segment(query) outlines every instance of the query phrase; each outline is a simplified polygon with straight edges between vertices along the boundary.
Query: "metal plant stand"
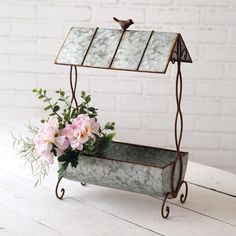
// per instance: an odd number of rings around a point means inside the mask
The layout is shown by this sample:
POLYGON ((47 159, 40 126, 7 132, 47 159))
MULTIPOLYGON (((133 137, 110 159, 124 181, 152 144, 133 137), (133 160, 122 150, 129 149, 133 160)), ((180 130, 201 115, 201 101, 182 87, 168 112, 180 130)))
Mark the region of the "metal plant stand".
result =
POLYGON ((165 207, 166 201, 170 195, 175 199, 178 195, 181 187, 184 183, 185 189, 185 194, 181 194, 180 197, 180 202, 183 203, 186 201, 188 193, 188 185, 186 181, 181 180, 182 176, 182 171, 183 167, 182 158, 180 151, 180 146, 182 138, 183 130, 183 118, 181 109, 182 87, 182 83, 181 62, 181 58, 182 58, 186 59, 187 55, 187 53, 186 49, 181 47, 181 43, 179 38, 178 37, 176 44, 176 49, 177 50, 173 51, 172 58, 171 62, 174 64, 177 63, 176 85, 175 92, 176 90, 176 100, 177 110, 175 118, 175 133, 174 131, 176 149, 177 153, 176 157, 176 161, 174 165, 173 166, 171 178, 171 189, 172 191, 167 193, 164 199, 162 206, 161 213, 163 218, 167 218, 169 215, 170 209, 169 205, 165 207), (178 182, 176 188, 174 187, 174 183, 173 179, 177 160, 180 160, 180 172, 178 182), (178 131, 178 120, 180 125, 180 130, 178 134, 178 131))
POLYGON ((170 208, 167 204, 167 199, 173 198, 177 198, 181 188, 184 184, 185 189, 185 193, 180 195, 180 202, 185 203, 188 193, 188 185, 184 178, 186 170, 188 153, 184 153, 180 149, 183 131, 183 118, 181 109, 182 89, 182 83, 181 62, 193 63, 180 33, 171 33, 119 30, 110 29, 76 28, 72 28, 57 57, 55 64, 70 65, 70 84, 72 96, 71 102, 78 106, 76 98, 77 79, 78 79, 77 67, 87 67, 131 71, 155 73, 165 73, 170 62, 177 65, 176 84, 175 92, 177 109, 175 119, 175 127, 174 132, 176 151, 150 148, 148 147, 122 143, 115 143, 113 147, 118 150, 115 155, 113 150, 108 151, 107 158, 103 158, 91 157, 91 160, 81 157, 80 169, 76 172, 72 169, 67 172, 64 176, 58 179, 55 191, 57 198, 62 199, 64 195, 65 191, 62 187, 60 195, 58 192, 59 183, 63 177, 73 180, 80 181, 84 187, 86 182, 135 192, 145 193, 154 196, 160 196, 164 198, 161 210, 161 214, 163 218, 167 218, 170 212, 170 208), (115 170, 116 176, 110 180, 101 180, 97 171, 98 178, 92 178, 93 172, 87 169, 91 162, 104 166, 100 167, 109 169, 111 165, 116 165, 123 170, 123 174, 119 174, 119 169, 115 170), (136 175, 132 173, 134 176, 134 180, 128 180, 131 183, 124 184, 116 181, 117 176, 127 181, 127 178, 125 170, 129 171, 133 167, 141 171, 144 169, 154 173, 160 183, 156 187, 155 178, 150 180, 151 176, 147 176, 145 180, 139 183, 135 186, 136 175), (139 43, 139 49, 125 48, 134 41, 139 43), (161 156, 158 161, 154 158, 160 153, 164 153, 163 159, 161 156), (135 153, 132 157, 126 156, 125 150, 130 151, 126 153, 135 153), (142 159, 140 152, 147 156, 142 159), (88 177, 84 177, 82 172, 86 173, 88 177), (101 54, 100 47, 104 48, 101 54), (117 157, 119 151, 121 157, 117 157), (165 180, 160 178, 167 176, 165 180))

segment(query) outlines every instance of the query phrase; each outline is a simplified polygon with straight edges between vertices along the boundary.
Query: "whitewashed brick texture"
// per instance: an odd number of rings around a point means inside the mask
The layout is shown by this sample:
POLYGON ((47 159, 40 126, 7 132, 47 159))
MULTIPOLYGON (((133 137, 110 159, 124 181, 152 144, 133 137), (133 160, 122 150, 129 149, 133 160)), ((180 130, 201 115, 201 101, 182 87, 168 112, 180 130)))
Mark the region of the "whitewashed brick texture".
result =
MULTIPOLYGON (((55 89, 62 88, 69 92, 69 68, 53 64, 55 57, 69 29, 74 26, 111 27, 118 27, 112 19, 113 16, 126 19, 133 18, 134 22, 133 29, 154 30, 178 32, 182 34, 193 60, 193 64, 182 64, 183 80, 183 97, 182 104, 184 119, 184 131, 182 143, 182 149, 190 152, 189 159, 236 172, 236 5, 234 0, 200 0, 196 1, 182 0, 53 0, 44 1, 40 0, 29 1, 25 0, 2 0, 0 4, 0 101, 1 117, 15 113, 18 120, 26 113, 31 117, 39 117, 41 104, 30 91, 34 88, 39 87, 47 88, 51 94, 55 89)), ((93 95, 93 105, 99 107, 99 116, 102 123, 109 120, 114 120, 117 124, 117 139, 147 145, 174 148, 173 128, 176 107, 175 100, 175 65, 170 64, 166 75, 161 75, 86 69, 79 69, 78 93, 84 89, 93 95)), ((5 122, 2 117, 0 122, 5 122)))

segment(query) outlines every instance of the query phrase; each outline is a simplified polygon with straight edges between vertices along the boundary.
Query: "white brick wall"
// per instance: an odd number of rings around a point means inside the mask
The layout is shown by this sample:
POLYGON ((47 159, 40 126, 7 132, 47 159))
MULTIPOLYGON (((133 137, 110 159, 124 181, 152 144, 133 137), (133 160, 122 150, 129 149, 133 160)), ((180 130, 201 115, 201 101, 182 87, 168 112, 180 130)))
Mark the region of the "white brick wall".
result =
MULTIPOLYGON (((1 123, 6 113, 11 114, 17 113, 17 118, 27 112, 31 116, 40 115, 39 109, 41 105, 30 91, 33 87, 42 87, 47 88, 51 91, 58 88, 69 90, 68 67, 57 66, 53 64, 55 57, 68 30, 73 26, 84 26, 117 27, 112 19, 113 15, 119 18, 133 18, 134 22, 133 29, 155 30, 180 32, 185 40, 194 62, 193 64, 186 64, 182 66, 184 81, 183 102, 184 124, 183 149, 188 150, 192 160, 227 169, 236 172, 236 25, 236 5, 234 0, 200 0, 196 1, 182 0, 46 0, 0 0, 0 97, 1 123)), ((160 75, 85 69, 79 69, 79 77, 78 88, 88 91, 94 95, 94 105, 99 108, 101 121, 115 120, 118 127, 118 138, 126 141, 164 147, 174 148, 173 132, 175 111, 174 88, 175 66, 170 65, 166 76, 160 75)))

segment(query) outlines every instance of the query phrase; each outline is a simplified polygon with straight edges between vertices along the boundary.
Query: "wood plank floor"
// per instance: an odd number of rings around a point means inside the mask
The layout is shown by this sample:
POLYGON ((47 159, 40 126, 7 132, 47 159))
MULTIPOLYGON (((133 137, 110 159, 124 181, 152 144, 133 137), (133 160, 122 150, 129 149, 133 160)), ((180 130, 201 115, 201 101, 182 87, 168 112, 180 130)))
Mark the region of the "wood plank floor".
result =
POLYGON ((162 200, 139 194, 132 193, 91 185, 83 187, 78 183, 66 180, 61 180, 61 187, 65 188, 66 194, 63 200, 58 200, 54 194, 54 190, 56 183, 56 166, 54 166, 48 177, 45 181, 42 186, 34 188, 29 168, 24 168, 23 161, 17 157, 11 147, 4 145, 0 145, 1 152, 0 157, 0 235, 38 235, 57 235, 106 236, 135 235, 139 236, 166 235, 224 235, 230 236, 236 235, 236 176, 227 172, 195 163, 189 162, 187 174, 187 181, 189 181, 189 195, 185 205, 179 204, 179 199, 170 200, 168 203, 171 209, 170 217, 166 220, 162 219, 160 212, 162 200))

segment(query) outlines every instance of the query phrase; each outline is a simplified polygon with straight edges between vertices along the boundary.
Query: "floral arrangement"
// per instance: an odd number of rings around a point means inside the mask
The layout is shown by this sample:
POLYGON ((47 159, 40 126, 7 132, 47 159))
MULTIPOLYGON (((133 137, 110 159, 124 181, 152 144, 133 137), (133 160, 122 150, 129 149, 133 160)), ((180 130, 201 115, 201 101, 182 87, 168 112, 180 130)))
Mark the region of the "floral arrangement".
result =
POLYGON ((72 106, 72 101, 68 101, 69 97, 61 89, 56 91, 58 98, 54 103, 52 98, 47 96, 47 91, 40 88, 32 91, 42 100, 47 104, 44 108, 45 111, 50 111, 49 116, 45 119, 41 120, 42 125, 38 127, 30 125, 28 127, 32 137, 21 138, 23 137, 14 137, 14 144, 19 145, 19 154, 30 163, 33 175, 37 177, 36 185, 40 183, 44 177, 48 174, 49 165, 54 163, 56 157, 59 163, 60 163, 58 172, 60 177, 67 168, 69 164, 76 168, 78 164, 78 155, 95 155, 100 156, 112 141, 115 135, 114 129, 115 123, 113 122, 108 122, 102 129, 97 120, 97 109, 90 106, 91 96, 86 94, 83 90, 81 93, 82 103, 76 106, 77 107, 72 106))

